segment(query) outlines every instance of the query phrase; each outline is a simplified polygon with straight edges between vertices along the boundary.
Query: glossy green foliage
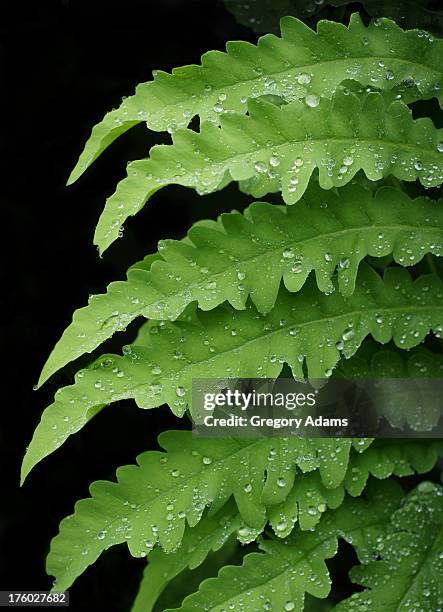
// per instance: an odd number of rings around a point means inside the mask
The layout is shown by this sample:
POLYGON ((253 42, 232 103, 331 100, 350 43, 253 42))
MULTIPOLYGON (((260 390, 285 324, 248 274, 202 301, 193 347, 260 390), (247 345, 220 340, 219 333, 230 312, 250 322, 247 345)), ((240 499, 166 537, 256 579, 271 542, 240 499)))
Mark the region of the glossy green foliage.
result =
POLYGON ((138 316, 164 320, 175 320, 191 302, 197 302, 200 309, 209 311, 227 300, 235 309, 245 309, 248 296, 261 314, 267 314, 274 306, 281 280, 289 291, 296 292, 302 288, 309 274, 314 270, 318 288, 327 294, 334 289, 333 278, 337 270, 338 289, 346 297, 353 293, 359 264, 366 255, 380 257, 392 254, 395 261, 403 266, 415 265, 428 252, 440 256, 443 248, 443 203, 424 198, 412 199, 393 187, 385 187, 372 194, 356 183, 339 190, 325 192, 312 183, 297 207, 279 207, 263 203, 254 203, 243 213, 225 213, 216 221, 199 222, 189 231, 187 242, 169 240, 160 242, 158 256, 150 268, 145 261, 135 264, 128 272, 128 280, 111 283, 106 294, 92 296, 87 307, 74 312, 73 320, 52 352, 42 372, 39 383, 43 383, 57 370, 86 352, 92 351, 115 332, 123 329, 138 316))
POLYGON ((219 612, 230 605, 236 610, 258 610, 266 604, 271 609, 303 611, 305 592, 324 599, 330 592, 330 577, 325 561, 336 554, 339 536, 351 542, 362 557, 368 556, 378 537, 384 533, 392 510, 398 505, 401 495, 396 486, 385 487, 368 503, 361 500, 347 500, 338 511, 328 513, 314 532, 296 532, 283 542, 265 540, 260 543, 261 552, 247 555, 241 567, 224 567, 216 578, 204 582, 198 592, 186 598, 180 608, 181 612, 197 612, 203 609, 219 612))
MULTIPOLYGON (((129 163, 127 175, 107 201, 94 237, 101 253, 120 235, 126 218, 137 213, 158 189, 172 185, 191 187, 200 194, 211 193, 233 182, 256 198, 281 192, 280 205, 256 201, 243 212, 223 213, 217 221, 198 221, 183 240, 160 241, 158 251, 130 268, 126 280, 111 283, 105 294, 91 297, 87 306, 77 311, 44 366, 39 384, 70 362, 91 352, 138 317, 144 319, 135 339, 119 353, 97 356, 75 375, 74 384, 61 388, 43 413, 22 463, 22 482, 30 470, 111 403, 132 398, 142 410, 168 405, 176 416, 193 418, 192 389, 194 379, 275 378, 288 373, 321 387, 331 378, 381 379, 373 401, 392 426, 427 433, 441 417, 441 397, 433 395, 433 380, 443 378, 443 284, 439 260, 443 247, 442 203, 431 190, 443 183, 443 129, 431 98, 442 104, 443 41, 418 30, 406 32, 385 18, 366 25, 354 14, 348 26, 322 20, 315 31, 293 17, 282 19, 282 36, 264 35, 256 46, 242 42, 227 43, 227 53, 208 52, 200 65, 175 69, 171 75, 160 72, 96 125, 70 178, 71 183, 122 133, 143 120, 151 130, 171 132, 172 144, 153 147, 146 159, 129 163), (195 115, 201 120, 198 132, 187 127, 195 115)), ((355 548, 359 563, 350 576, 361 590, 336 605, 337 611, 435 611, 442 608, 443 511, 442 487, 425 481, 407 495, 394 479, 430 472, 443 454, 442 440, 280 437, 204 439, 185 430, 160 434, 161 451, 147 450, 131 465, 118 468, 116 482, 99 480, 91 485, 89 498, 79 501, 52 542, 46 568, 56 579, 54 590, 65 590, 110 547, 126 543, 132 556, 148 558, 133 611, 257 612, 263 610, 319 612, 331 609, 341 597, 328 600, 332 582, 326 562, 336 554, 340 537, 355 548)), ((275 14, 284 4, 299 8, 298 0, 269 4, 275 14)), ((397 7, 397 0, 388 0, 383 5, 397 7)), ((376 3, 364 0, 368 11, 376 3)))
POLYGON ((225 505, 219 512, 212 516, 203 516, 201 520, 194 528, 186 528, 180 547, 174 552, 168 554, 158 547, 150 552, 148 547, 146 555, 149 551, 149 561, 145 569, 139 591, 131 612, 151 612, 157 600, 170 582, 188 568, 194 570, 203 564, 208 565, 208 557, 212 551, 221 551, 224 555, 232 549, 232 541, 236 534, 241 537, 238 532, 242 527, 242 521, 235 506, 232 502, 225 505))
POLYGON ((232 181, 240 181, 244 190, 256 197, 262 197, 270 192, 281 191, 284 203, 295 204, 302 197, 314 172, 317 168, 321 189, 345 186, 361 169, 372 182, 391 175, 405 181, 418 181, 426 187, 438 187, 443 181, 443 130, 437 129, 429 118, 414 119, 408 106, 399 100, 389 101, 379 92, 356 94, 341 88, 330 100, 314 95, 280 106, 263 99, 249 100, 248 115, 229 113, 220 116, 220 127, 210 122, 203 123, 199 133, 184 129, 174 132, 172 145, 158 145, 151 149, 149 158, 128 163, 127 177, 119 183, 115 192, 107 201, 95 231, 95 242, 102 252, 117 238, 126 219, 136 214, 159 189, 172 184, 195 188, 201 194, 216 191, 232 181))
POLYGON ((429 98, 441 95, 437 86, 442 84, 442 42, 421 38, 417 32, 403 32, 395 23, 388 20, 366 27, 356 13, 351 19, 348 29, 334 22, 321 22, 315 33, 301 21, 290 17, 282 20, 282 38, 271 35, 262 37, 257 46, 242 42, 227 43, 227 52, 211 51, 202 56, 202 65, 177 68, 170 74, 158 70, 152 82, 140 84, 134 95, 125 99, 119 108, 108 113, 100 123, 95 126, 82 154, 70 177, 69 182, 75 181, 94 160, 120 135, 135 125, 144 121, 151 130, 172 132, 178 128, 186 127, 195 115, 216 124, 224 113, 232 111, 245 113, 247 99, 270 94, 280 96, 287 101, 301 99, 309 95, 330 97, 344 79, 355 79, 361 83, 388 91, 406 82, 410 87, 411 81, 418 84, 420 97, 429 98))
MULTIPOLYGON (((144 557, 159 543, 165 553, 177 553, 178 568, 197 563, 203 550, 215 548, 234 532, 243 543, 253 541, 263 529, 268 516, 278 537, 290 533, 297 519, 302 530, 309 530, 316 525, 327 508, 337 508, 343 501, 345 491, 357 496, 363 490, 370 475, 383 479, 392 474, 403 476, 431 469, 442 449, 441 443, 404 442, 400 444, 389 441, 376 442, 373 452, 369 440, 304 439, 299 438, 250 440, 234 439, 205 440, 193 438, 191 432, 174 432, 162 433, 159 442, 167 451, 163 453, 150 451, 137 457, 138 465, 118 468, 117 483, 99 481, 91 485, 91 498, 77 502, 74 515, 62 520, 59 535, 53 540, 48 561, 48 572, 57 578, 56 589, 66 589, 104 551, 114 545, 126 542, 133 556, 144 557), (210 513, 219 512, 232 495, 239 515, 232 516, 232 506, 228 507, 229 520, 222 519, 222 525, 206 521, 197 528, 207 504, 211 506, 210 513), (189 556, 179 547, 183 538, 189 543, 191 536, 184 531, 187 522, 197 534, 205 534, 205 541, 189 556), (299 509, 298 516, 291 516, 295 501, 299 509)), ((160 552, 155 552, 155 558, 166 561, 160 552)), ((198 535, 193 539, 196 546, 202 536, 198 535)))
POLYGON ((223 378, 227 376, 258 378, 277 378, 285 363, 289 365, 295 378, 304 379, 304 363, 309 379, 324 379, 330 377, 341 356, 351 357, 370 333, 376 341, 385 343, 392 339, 400 348, 407 349, 419 345, 431 330, 439 337, 442 333, 443 309, 443 283, 437 275, 423 276, 413 282, 407 271, 399 268, 388 268, 383 279, 366 264, 360 268, 354 293, 347 298, 337 291, 328 296, 319 291, 312 276, 300 292, 293 294, 282 288, 272 311, 263 316, 250 304, 240 312, 224 305, 212 311, 197 313, 195 321, 170 323, 149 322, 143 328, 135 344, 125 348, 123 355, 105 355, 77 374, 75 384, 57 391, 54 403, 45 410, 23 461, 22 474, 23 480, 34 465, 61 445, 69 435, 77 432, 107 404, 132 397, 140 408, 152 408, 168 403, 174 413, 181 416, 191 404, 192 380, 196 378, 223 378))
POLYGON ((366 587, 364 591, 356 594, 339 604, 335 609, 339 612, 367 609, 391 612, 403 610, 419 610, 425 612, 434 612, 440 609, 443 604, 443 584, 441 578, 443 574, 443 488, 430 482, 422 482, 417 489, 407 496, 400 508, 394 512, 387 530, 376 546, 376 558, 365 565, 355 567, 351 573, 351 579, 360 585, 366 587))
POLYGON ((400 477, 411 476, 415 472, 421 474, 430 471, 443 451, 443 443, 439 440, 431 441, 381 440, 374 441, 363 453, 351 453, 346 475, 342 483, 334 488, 326 487, 321 481, 318 472, 311 472, 299 476, 294 486, 284 501, 271 507, 268 512, 268 518, 276 534, 285 538, 297 523, 303 531, 315 528, 327 508, 335 509, 341 505, 346 492, 355 497, 362 494, 370 476, 383 479, 393 475, 400 477))
POLYGON ((339 486, 345 477, 352 447, 362 453, 371 441, 359 440, 306 439, 296 438, 274 440, 266 438, 257 440, 220 438, 215 445, 213 440, 194 438, 190 432, 173 431, 161 434, 159 441, 167 452, 150 451, 138 456, 138 466, 124 466, 117 471, 118 483, 99 481, 91 486, 91 498, 76 503, 75 514, 62 522, 59 535, 54 539, 48 561, 48 571, 58 579, 57 588, 64 589, 110 546, 126 541, 133 556, 143 556, 158 543, 167 553, 176 550, 182 539, 186 522, 192 527, 199 523, 206 505, 211 505, 213 510, 220 508, 233 496, 243 520, 239 533, 243 541, 251 541, 258 536, 266 521, 266 507, 283 501, 290 491, 299 472, 319 470, 323 485, 332 488, 339 486))

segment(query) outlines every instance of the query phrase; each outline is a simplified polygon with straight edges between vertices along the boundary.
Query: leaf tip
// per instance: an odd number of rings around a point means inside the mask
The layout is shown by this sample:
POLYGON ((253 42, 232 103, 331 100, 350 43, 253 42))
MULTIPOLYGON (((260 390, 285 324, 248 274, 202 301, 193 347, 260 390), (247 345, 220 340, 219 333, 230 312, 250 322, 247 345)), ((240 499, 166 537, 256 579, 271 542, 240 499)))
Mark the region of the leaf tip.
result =
POLYGON ((27 457, 27 451, 23 459, 20 472, 20 487, 22 487, 33 466, 28 466, 27 457))
POLYGON ((77 181, 78 179, 83 173, 86 168, 87 167, 82 165, 81 167, 79 163, 77 163, 71 172, 66 182, 66 186, 68 187, 77 181))

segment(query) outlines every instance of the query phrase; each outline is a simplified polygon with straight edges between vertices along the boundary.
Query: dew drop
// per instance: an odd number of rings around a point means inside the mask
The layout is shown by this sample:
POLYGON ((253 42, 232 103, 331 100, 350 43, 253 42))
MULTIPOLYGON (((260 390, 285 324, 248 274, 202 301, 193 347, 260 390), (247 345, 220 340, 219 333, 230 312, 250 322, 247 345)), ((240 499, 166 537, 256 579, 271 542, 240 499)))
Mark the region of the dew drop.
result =
POLYGON ((244 538, 249 536, 250 532, 250 531, 249 527, 245 526, 246 527, 242 527, 238 530, 238 534, 242 537, 244 538))
POLYGON ((294 258, 295 255, 293 250, 292 248, 288 248, 284 250, 282 254, 284 258, 289 259, 294 258))
POLYGON ((272 167, 277 167, 280 163, 280 161, 277 156, 274 155, 270 157, 269 162, 272 167))
POLYGON ((254 169, 259 173, 265 173, 267 169, 267 167, 265 163, 260 161, 256 161, 254 165, 254 169))
POLYGON ((303 73, 298 76, 297 80, 300 85, 308 85, 311 81, 311 76, 305 73, 303 73))
POLYGON ((314 108, 318 106, 320 102, 320 98, 314 94, 310 94, 305 97, 305 99, 306 105, 311 108, 314 108))

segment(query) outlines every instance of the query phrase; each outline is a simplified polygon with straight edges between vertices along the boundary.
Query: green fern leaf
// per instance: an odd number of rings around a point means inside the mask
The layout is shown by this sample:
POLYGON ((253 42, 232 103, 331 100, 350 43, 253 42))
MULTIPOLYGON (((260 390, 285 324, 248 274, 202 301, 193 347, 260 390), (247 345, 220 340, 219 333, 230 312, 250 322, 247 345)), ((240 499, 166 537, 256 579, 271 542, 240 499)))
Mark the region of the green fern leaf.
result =
MULTIPOLYGON (((185 569, 172 579, 162 593, 153 608, 154 612, 162 612, 168 608, 175 608, 180 606, 185 597, 199 589, 200 583, 209 578, 217 576, 221 568, 228 564, 240 564, 244 556, 244 550, 233 536, 222 548, 209 554, 201 565, 193 569, 185 569)), ((137 598, 139 603, 139 612, 149 612, 141 599, 137 598)), ((149 583, 145 583, 141 586, 145 588, 145 593, 149 593, 151 589, 152 589, 152 583, 150 579, 149 583), (147 587, 150 583, 151 588, 147 587)), ((130 612, 138 612, 134 608, 130 612)), ((150 593, 149 596, 149 601, 151 601, 150 593)))
POLYGON ((297 476, 294 486, 284 501, 269 508, 268 513, 269 520, 276 534, 281 537, 286 537, 297 523, 302 530, 309 530, 316 526, 327 509, 335 509, 341 505, 346 492, 355 497, 361 495, 371 475, 381 480, 393 475, 402 477, 429 472, 443 454, 443 441, 439 440, 428 441, 394 440, 375 440, 364 453, 351 453, 347 472, 342 484, 334 488, 328 488, 322 482, 317 471, 297 476))
POLYGON ((158 441, 168 452, 148 451, 137 458, 138 466, 125 466, 117 470, 117 483, 98 481, 90 486, 91 498, 77 502, 74 515, 61 522, 59 534, 53 541, 48 561, 48 573, 57 577, 57 589, 65 590, 106 548, 126 541, 132 556, 143 556, 158 542, 166 552, 174 551, 182 540, 186 519, 191 528, 198 523, 206 506, 212 504, 212 512, 217 512, 233 495, 245 525, 238 531, 243 541, 253 541, 263 528, 266 518, 266 505, 281 502, 289 493, 296 477, 297 467, 303 472, 319 469, 323 484, 332 488, 337 487, 346 475, 351 447, 363 452, 370 441, 345 439, 341 440, 292 438, 288 439, 219 439, 216 446, 211 439, 194 438, 189 431, 162 433, 158 441))
POLYGON ((95 231, 95 242, 103 252, 117 237, 125 220, 138 212, 156 191, 165 186, 175 184, 195 188, 201 193, 213 192, 233 180, 242 182, 242 187, 255 197, 261 197, 270 192, 280 190, 286 203, 293 204, 301 198, 315 169, 318 168, 320 186, 325 189, 346 184, 362 169, 370 180, 379 180, 389 175, 408 181, 418 180, 427 187, 439 186, 443 179, 443 130, 436 129, 429 118, 414 120, 408 107, 399 100, 388 104, 380 93, 357 95, 339 90, 331 100, 314 96, 279 107, 262 99, 249 100, 249 116, 232 113, 221 117, 221 128, 208 122, 203 123, 200 134, 190 130, 178 130, 173 136, 173 145, 159 145, 151 149, 150 158, 128 164, 128 176, 119 183, 115 192, 107 201, 95 231))
POLYGON ((212 51, 202 56, 202 66, 193 65, 175 69, 171 75, 161 71, 157 72, 153 81, 138 86, 135 95, 126 98, 118 109, 109 112, 99 124, 95 126, 82 154, 68 181, 73 183, 95 159, 120 135, 138 123, 145 121, 150 129, 160 131, 186 127, 194 116, 217 123, 221 114, 231 111, 246 112, 246 98, 272 94, 290 101, 310 95, 329 97, 343 80, 351 78, 357 80, 363 85, 389 90, 405 81, 417 83, 420 98, 440 97, 443 86, 442 59, 442 42, 423 39, 417 31, 403 32, 394 22, 383 20, 382 28, 372 24, 366 28, 356 13, 351 19, 348 28, 333 22, 319 22, 317 33, 308 28, 304 23, 290 17, 282 20, 282 39, 270 34, 261 38, 257 46, 244 42, 227 42, 227 53, 212 51))
POLYGON ((260 313, 267 314, 274 305, 282 277, 287 289, 294 292, 301 289, 311 271, 315 269, 318 288, 328 294, 334 287, 332 280, 334 272, 338 267, 338 288, 346 296, 353 292, 359 263, 367 255, 378 257, 393 253, 394 260, 404 266, 416 264, 426 253, 441 254, 443 247, 443 208, 440 203, 424 198, 412 200, 394 187, 383 187, 374 195, 356 184, 345 186, 337 195, 333 190, 326 192, 312 183, 297 207, 279 207, 261 203, 252 204, 243 215, 237 213, 223 214, 217 223, 196 224, 189 232, 187 243, 170 240, 159 243, 159 255, 149 271, 145 261, 130 268, 127 281, 111 283, 106 294, 91 297, 87 307, 74 312, 73 320, 52 352, 40 376, 39 385, 43 384, 55 371, 84 353, 92 351, 115 332, 123 329, 138 316, 154 319, 175 320, 188 304, 195 301, 202 310, 210 310, 227 300, 235 309, 244 309, 248 295, 260 313))
MULTIPOLYGON (((315 522, 301 519, 305 507, 310 516, 309 505, 317 499, 318 491, 325 497, 325 487, 332 490, 327 500, 331 508, 337 507, 343 499, 343 488, 354 496, 359 495, 365 486, 370 474, 382 480, 393 474, 402 476, 429 471, 435 464, 443 448, 440 442, 378 440, 373 450, 368 440, 355 440, 351 452, 351 440, 304 440, 300 438, 281 440, 247 440, 219 439, 216 448, 211 440, 193 438, 191 432, 169 432, 161 435, 159 441, 168 453, 148 452, 137 457, 139 466, 126 466, 117 470, 117 483, 99 481, 90 486, 91 498, 77 502, 74 514, 61 522, 59 535, 53 540, 48 560, 48 573, 57 577, 57 590, 68 588, 76 578, 110 546, 126 542, 132 555, 143 556, 158 542, 166 551, 177 550, 184 531, 185 518, 192 527, 200 520, 205 505, 212 504, 211 515, 221 509, 230 496, 234 496, 242 517, 238 537, 245 542, 254 540, 263 527, 267 508, 274 521, 277 512, 286 513, 280 520, 287 520, 292 528, 293 509, 290 504, 283 508, 284 499, 298 489, 300 477, 306 500, 296 496, 300 504, 299 527, 310 530, 326 509, 322 500, 315 522), (318 470, 321 479, 309 479, 318 470), (296 471, 296 464, 303 472, 312 471, 304 475, 296 471), (303 485, 310 480, 312 489, 303 485), (238 465, 242 465, 240 479, 238 465)), ((276 534, 284 531, 276 527, 276 534)))
POLYGON ((443 487, 429 482, 422 482, 415 491, 408 495, 402 506, 393 514, 390 527, 385 537, 381 539, 377 547, 378 556, 382 559, 354 568, 351 572, 351 580, 367 588, 363 592, 357 593, 334 608, 337 612, 369 609, 390 612, 401 610, 418 610, 422 612, 435 612, 443 607, 443 585, 441 578, 443 571, 443 487))
POLYGON ((184 322, 168 323, 149 322, 144 327, 137 344, 127 347, 124 356, 104 355, 89 368, 78 373, 75 384, 57 391, 54 403, 45 410, 23 461, 22 481, 36 463, 62 445, 68 436, 78 431, 108 403, 133 397, 140 408, 151 408, 168 403, 175 414, 182 416, 187 405, 191 406, 191 391, 193 378, 258 377, 276 378, 281 372, 284 363, 288 363, 297 379, 304 378, 303 365, 304 359, 310 379, 328 378, 343 353, 346 358, 355 354, 365 337, 370 334, 379 342, 386 343, 392 338, 401 348, 408 349, 418 345, 432 329, 437 336, 442 334, 443 308, 443 282, 435 275, 420 277, 414 283, 405 269, 388 268, 383 281, 367 264, 360 267, 355 293, 346 299, 338 291, 328 296, 318 291, 315 281, 311 276, 302 291, 294 295, 282 288, 273 310, 267 315, 259 315, 251 304, 244 311, 235 311, 224 305, 213 311, 198 313, 199 325, 184 322))
POLYGON ((223 547, 228 541, 243 525, 234 503, 229 503, 213 517, 205 516, 195 527, 186 529, 180 547, 176 552, 167 554, 158 548, 149 553, 149 560, 143 574, 141 585, 133 606, 131 612, 151 612, 158 598, 169 583, 186 568, 195 569, 204 561, 211 551, 216 551, 223 547))
POLYGON ((351 542, 363 559, 367 558, 375 547, 377 540, 385 534, 391 513, 397 508, 402 496, 401 487, 391 483, 377 483, 370 493, 369 501, 346 499, 339 509, 327 513, 314 532, 301 532, 297 530, 284 542, 265 540, 259 544, 262 553, 252 553, 246 556, 241 567, 228 566, 222 569, 217 578, 212 578, 202 583, 198 592, 186 598, 180 608, 180 612, 199 612, 204 609, 209 612, 220 612, 228 608, 254 610, 268 609, 273 610, 303 611, 305 592, 321 599, 327 597, 330 590, 330 579, 325 560, 335 555, 339 537, 351 542))

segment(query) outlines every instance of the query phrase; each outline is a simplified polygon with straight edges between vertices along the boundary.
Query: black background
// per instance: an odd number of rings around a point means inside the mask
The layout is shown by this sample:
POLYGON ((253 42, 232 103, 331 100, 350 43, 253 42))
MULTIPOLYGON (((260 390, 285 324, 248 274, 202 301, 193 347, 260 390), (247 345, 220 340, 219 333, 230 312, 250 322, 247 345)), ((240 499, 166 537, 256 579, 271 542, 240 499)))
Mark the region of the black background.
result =
MULTIPOLYGON (((1 27, 2 92, 1 97, 2 169, 1 196, 6 223, 2 223, 2 294, 7 306, 2 320, 4 365, 2 369, 2 425, 0 429, 1 476, 0 527, 0 589, 47 590, 52 586, 43 566, 51 538, 57 534, 59 521, 72 512, 75 500, 87 496, 89 482, 113 477, 116 466, 133 462, 136 454, 155 446, 158 432, 169 427, 183 427, 166 408, 145 412, 124 401, 105 410, 80 433, 34 469, 23 488, 18 488, 20 460, 43 411, 60 385, 69 384, 79 363, 67 367, 36 393, 32 388, 50 351, 70 320, 74 309, 84 305, 90 293, 102 292, 110 281, 123 277, 127 267, 154 249, 159 238, 182 237, 193 220, 244 206, 250 201, 232 186, 220 193, 199 198, 192 190, 171 187, 161 191, 138 216, 127 223, 123 238, 113 245, 101 260, 92 244, 93 231, 106 197, 112 193, 118 180, 124 177, 126 162, 146 155, 153 143, 169 141, 169 135, 149 134, 143 125, 131 130, 114 143, 77 183, 67 189, 64 185, 93 126, 107 110, 118 106, 123 95, 130 95, 138 82, 149 80, 153 69, 171 70, 174 66, 198 62, 203 51, 223 48, 227 39, 257 40, 255 33, 239 25, 217 0, 128 0, 122 1, 56 0, 39 2, 2 2, 1 27)), ((145 562, 131 558, 124 546, 110 550, 71 587, 71 610, 128 611, 145 562)), ((117 350, 122 344, 122 336, 109 342, 106 348, 117 350)), ((134 330, 132 326, 126 333, 129 341, 134 330)))
MULTIPOLYGON (((133 462, 138 453, 156 446, 156 436, 162 429, 184 427, 166 408, 143 412, 129 402, 113 406, 34 470, 21 491, 18 487, 20 461, 42 411, 60 385, 70 384, 79 362, 55 376, 40 391, 32 391, 42 366, 59 335, 71 320, 73 310, 85 304, 90 293, 103 292, 110 281, 124 277, 127 267, 155 249, 159 238, 181 237, 194 219, 208 217, 248 202, 233 189, 200 199, 193 191, 177 188, 165 189, 139 216, 126 225, 124 236, 100 259, 92 243, 94 228, 106 198, 125 173, 126 161, 145 156, 154 142, 168 142, 169 135, 151 134, 141 125, 120 138, 77 183, 67 189, 64 185, 93 126, 107 111, 119 105, 123 95, 130 95, 138 82, 150 80, 152 69, 169 70, 182 64, 199 63, 201 54, 210 49, 223 49, 227 39, 257 40, 253 32, 238 25, 221 3, 211 0, 77 1, 7 2, 1 4, 2 111, 2 170, 1 197, 6 218, 3 228, 2 296, 7 304, 2 323, 5 364, 2 370, 2 394, 0 526, 0 589, 51 589, 52 580, 46 575, 44 565, 51 538, 55 536, 61 519, 72 512, 75 501, 88 495, 88 486, 93 480, 113 478, 117 466, 133 462)), ((71 589, 71 610, 129 610, 144 563, 131 557, 123 546, 108 551, 71 589)), ((122 335, 107 346, 116 350, 122 343, 122 335)))
MULTIPOLYGON (((88 1, 11 3, 2 20, 3 89, 2 93, 3 173, 1 195, 7 218, 2 241, 5 250, 2 267, 7 276, 2 285, 6 306, 3 349, 9 353, 7 370, 3 370, 2 383, 10 398, 2 404, 1 455, 0 589, 51 589, 51 580, 43 570, 50 539, 57 534, 59 521, 73 510, 74 501, 88 495, 88 484, 96 479, 112 478, 117 466, 133 462, 137 454, 155 446, 159 430, 182 426, 167 409, 143 412, 129 402, 111 407, 33 471, 23 488, 18 490, 19 467, 25 448, 45 406, 49 404, 58 385, 71 383, 74 367, 68 367, 39 391, 33 391, 39 372, 53 345, 70 320, 74 309, 85 304, 90 293, 103 292, 110 281, 123 277, 128 266, 154 250, 160 238, 181 237, 194 219, 211 216, 232 207, 232 199, 242 200, 233 190, 203 199, 187 189, 166 189, 135 221, 127 224, 123 238, 100 260, 92 241, 94 228, 106 198, 124 175, 127 160, 145 156, 154 142, 168 142, 169 135, 149 134, 143 125, 122 136, 76 184, 66 189, 65 182, 94 124, 125 95, 130 95, 138 82, 149 80, 153 69, 167 70, 186 63, 199 63, 201 54, 211 48, 223 49, 225 42, 233 38, 256 40, 253 32, 239 26, 221 3, 206 0, 99 2, 88 1)), ((71 609, 128 610, 144 563, 131 558, 123 546, 107 552, 71 589, 71 609)), ((121 335, 114 346, 121 347, 121 335)))

